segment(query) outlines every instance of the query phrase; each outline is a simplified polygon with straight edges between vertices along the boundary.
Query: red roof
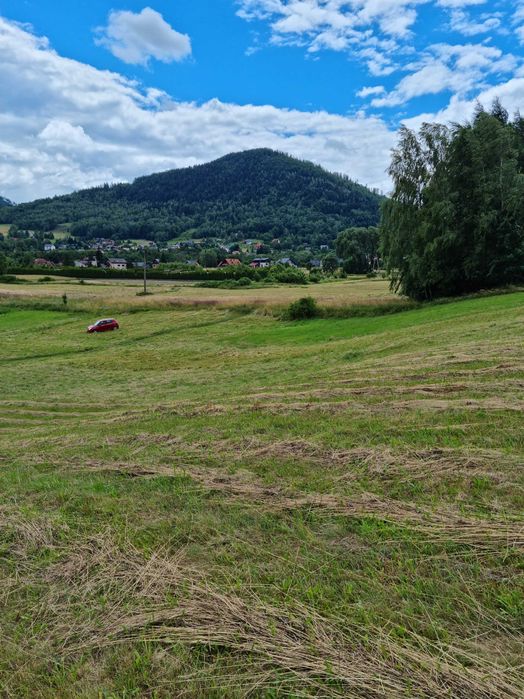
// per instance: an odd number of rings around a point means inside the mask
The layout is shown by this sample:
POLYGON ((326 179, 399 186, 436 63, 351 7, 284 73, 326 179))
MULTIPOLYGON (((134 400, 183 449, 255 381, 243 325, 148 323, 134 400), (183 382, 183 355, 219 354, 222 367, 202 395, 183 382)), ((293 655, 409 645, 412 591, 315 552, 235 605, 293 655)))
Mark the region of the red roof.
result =
POLYGON ((219 266, 232 266, 239 265, 241 264, 241 260, 237 258, 226 258, 225 260, 221 262, 219 266))

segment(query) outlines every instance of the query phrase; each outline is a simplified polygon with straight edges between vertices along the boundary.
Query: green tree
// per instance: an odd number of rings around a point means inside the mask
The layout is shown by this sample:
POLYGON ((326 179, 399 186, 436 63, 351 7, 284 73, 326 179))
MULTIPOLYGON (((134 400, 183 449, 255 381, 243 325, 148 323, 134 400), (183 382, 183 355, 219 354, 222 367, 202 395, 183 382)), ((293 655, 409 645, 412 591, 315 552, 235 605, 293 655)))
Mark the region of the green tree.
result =
POLYGON ((3 275, 7 273, 8 267, 8 259, 6 255, 4 253, 0 252, 0 275, 3 275))
POLYGON ((489 113, 479 107, 471 123, 456 126, 451 130, 437 124, 424 124, 418 135, 404 127, 401 131, 399 145, 394 151, 389 171, 394 183, 393 196, 384 204, 381 228, 383 253, 393 288, 417 299, 459 294, 524 280, 524 176, 523 167, 524 137, 520 116, 512 123, 498 101, 489 113))
POLYGON ((332 253, 328 253, 323 260, 323 270, 328 274, 334 274, 337 270, 339 268, 339 264, 337 256, 332 253))
POLYGON ((216 251, 212 249, 207 249, 202 251, 199 255, 198 259, 199 263, 202 267, 207 268, 216 267, 218 263, 218 255, 216 251))
POLYGON ((369 272, 378 266, 379 250, 379 233, 378 228, 370 227, 368 228, 350 228, 340 233, 336 239, 335 246, 338 257, 344 259, 343 268, 346 273, 351 274, 364 274, 369 272))

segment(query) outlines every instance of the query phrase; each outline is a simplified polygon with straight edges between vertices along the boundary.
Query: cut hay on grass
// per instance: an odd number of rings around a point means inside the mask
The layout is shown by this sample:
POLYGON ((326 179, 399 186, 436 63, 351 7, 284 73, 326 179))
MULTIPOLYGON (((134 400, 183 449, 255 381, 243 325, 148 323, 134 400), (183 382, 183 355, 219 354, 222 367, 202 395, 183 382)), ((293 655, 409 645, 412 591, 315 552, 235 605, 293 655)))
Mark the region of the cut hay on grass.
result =
POLYGON ((419 532, 433 542, 461 544, 481 549, 501 548, 524 552, 524 522, 520 519, 474 518, 458 512, 454 508, 433 510, 412 505, 404 502, 381 498, 365 493, 354 498, 347 498, 332 494, 294 493, 262 484, 249 472, 226 473, 221 469, 201 468, 191 465, 173 468, 164 465, 146 466, 124 463, 87 460, 81 463, 69 465, 81 470, 88 470, 114 472, 130 477, 188 477, 207 490, 223 493, 232 498, 238 498, 258 508, 263 507, 270 511, 280 511, 306 509, 328 512, 335 515, 360 519, 365 518, 374 518, 419 532))
POLYGON ((244 590, 244 596, 221 590, 209 582, 209 576, 185 563, 183 555, 173 557, 159 551, 147 558, 130 544, 115 545, 105 534, 74 547, 74 551, 50 567, 46 576, 47 604, 41 609, 57 652, 66 657, 95 653, 99 656, 108 648, 134 641, 161 644, 168 649, 177 643, 225 651, 250 663, 251 673, 220 678, 225 689, 233 685, 242 688, 244 697, 262 690, 277 668, 285 679, 280 685, 284 697, 289 683, 290 696, 325 696, 358 699, 403 699, 407 696, 434 699, 447 696, 456 699, 519 699, 524 688, 522 678, 511 667, 493 663, 473 653, 467 643, 459 648, 413 636, 403 643, 379 629, 368 629, 364 636, 347 618, 328 620, 304 605, 291 602, 285 608, 264 603, 253 591, 244 590), (78 625, 75 620, 75 608, 91 607, 92 622, 78 625), (294 693, 293 686, 299 687, 301 694, 294 693))

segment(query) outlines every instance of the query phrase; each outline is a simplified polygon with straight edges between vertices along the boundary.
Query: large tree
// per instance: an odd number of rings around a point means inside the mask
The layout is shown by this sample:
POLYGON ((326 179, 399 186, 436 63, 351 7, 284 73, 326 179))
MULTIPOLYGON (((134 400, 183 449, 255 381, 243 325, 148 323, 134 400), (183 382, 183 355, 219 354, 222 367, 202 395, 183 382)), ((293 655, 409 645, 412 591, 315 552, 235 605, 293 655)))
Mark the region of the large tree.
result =
POLYGON ((338 257, 342 259, 345 272, 349 274, 365 274, 376 268, 378 264, 379 252, 379 231, 376 227, 358 228, 353 227, 341 232, 337 237, 335 245, 338 257))
POLYGON ((381 228, 383 255, 395 289, 417 299, 459 294, 471 291, 524 281, 524 234, 523 230, 524 196, 524 125, 519 115, 511 122, 498 100, 489 113, 478 107, 472 122, 449 129, 440 125, 425 123, 418 134, 405 128, 401 129, 399 145, 394 151, 389 172, 395 185, 392 197, 384 204, 381 228))

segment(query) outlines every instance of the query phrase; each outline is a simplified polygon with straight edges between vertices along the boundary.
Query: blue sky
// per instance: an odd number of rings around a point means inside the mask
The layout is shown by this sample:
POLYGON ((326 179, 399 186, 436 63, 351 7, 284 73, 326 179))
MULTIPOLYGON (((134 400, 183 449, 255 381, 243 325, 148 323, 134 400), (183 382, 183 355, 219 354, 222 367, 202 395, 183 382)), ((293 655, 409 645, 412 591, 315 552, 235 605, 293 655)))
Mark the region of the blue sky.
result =
POLYGON ((3 58, 0 93, 7 98, 0 105, 0 193, 20 201, 110 181, 127 180, 144 173, 206 161, 230 151, 262 146, 274 147, 314 161, 380 189, 389 187, 385 169, 399 123, 417 126, 423 119, 460 120, 468 117, 477 98, 489 102, 498 94, 511 110, 524 106, 524 1, 454 0, 149 0, 0 0, 0 48, 3 58))

